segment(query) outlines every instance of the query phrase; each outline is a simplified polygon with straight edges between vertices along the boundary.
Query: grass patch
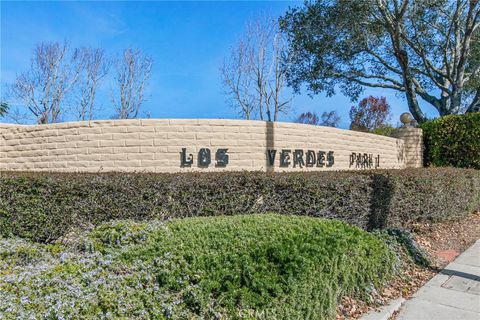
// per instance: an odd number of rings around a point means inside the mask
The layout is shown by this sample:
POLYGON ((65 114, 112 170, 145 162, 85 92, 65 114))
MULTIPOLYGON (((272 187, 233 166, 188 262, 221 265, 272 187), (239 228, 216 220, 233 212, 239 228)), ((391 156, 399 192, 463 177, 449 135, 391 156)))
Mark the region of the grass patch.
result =
POLYGON ((0 290, 5 297, 0 300, 0 312, 7 318, 23 318, 31 316, 43 318, 158 318, 184 319, 188 318, 267 319, 335 319, 335 306, 344 294, 367 300, 371 291, 382 286, 394 273, 398 259, 381 238, 339 221, 305 217, 266 214, 262 215, 240 215, 227 217, 188 218, 166 222, 138 223, 127 221, 109 222, 94 229, 61 250, 51 245, 30 244, 33 250, 25 250, 29 243, 22 240, 0 240, 0 290))

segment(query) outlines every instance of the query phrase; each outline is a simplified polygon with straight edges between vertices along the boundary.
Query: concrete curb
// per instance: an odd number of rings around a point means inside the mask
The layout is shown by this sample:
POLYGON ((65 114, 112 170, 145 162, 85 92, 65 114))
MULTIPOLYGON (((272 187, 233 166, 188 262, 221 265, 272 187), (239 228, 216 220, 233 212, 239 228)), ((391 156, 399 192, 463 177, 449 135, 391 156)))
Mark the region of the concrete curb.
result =
POLYGON ((387 320, 397 311, 401 308, 402 304, 406 301, 405 299, 401 297, 391 301, 388 305, 383 306, 378 310, 374 310, 366 314, 359 319, 361 320, 387 320))

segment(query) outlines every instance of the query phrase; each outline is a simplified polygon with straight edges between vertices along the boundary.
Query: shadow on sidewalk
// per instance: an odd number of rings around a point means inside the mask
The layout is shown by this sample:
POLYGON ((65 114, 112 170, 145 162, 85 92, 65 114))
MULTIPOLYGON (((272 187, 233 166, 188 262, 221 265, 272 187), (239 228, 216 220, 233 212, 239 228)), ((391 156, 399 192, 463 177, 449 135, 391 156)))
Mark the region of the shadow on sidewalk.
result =
POLYGON ((463 278, 480 282, 480 276, 472 274, 454 270, 448 269, 443 269, 440 273, 445 275, 452 276, 462 277, 463 278))

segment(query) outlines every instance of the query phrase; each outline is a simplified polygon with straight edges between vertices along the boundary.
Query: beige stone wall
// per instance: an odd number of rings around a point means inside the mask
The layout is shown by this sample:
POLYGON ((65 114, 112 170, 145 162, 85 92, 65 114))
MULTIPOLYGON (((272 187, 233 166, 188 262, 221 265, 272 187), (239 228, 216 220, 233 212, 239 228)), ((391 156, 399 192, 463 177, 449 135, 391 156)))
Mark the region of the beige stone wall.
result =
POLYGON ((259 121, 231 120, 160 119, 144 119, 140 120, 114 120, 64 123, 44 125, 10 125, 0 124, 0 170, 67 171, 82 171, 86 172, 111 171, 182 172, 199 171, 253 170, 274 171, 333 170, 356 169, 356 163, 350 167, 350 158, 352 153, 370 154, 375 158, 380 155, 380 169, 405 168, 403 140, 376 135, 334 128, 288 123, 270 123, 259 121), (279 159, 282 149, 290 149, 293 154, 294 149, 321 151, 334 151, 334 165, 330 167, 294 167, 280 168, 279 159), (212 155, 212 164, 206 168, 198 166, 198 153, 201 148, 210 148, 212 155), (225 167, 215 166, 215 153, 218 148, 228 148, 229 164, 225 167), (182 148, 187 148, 187 153, 193 154, 194 162, 191 167, 180 167, 180 153, 182 148), (274 167, 268 165, 267 149, 277 149, 274 167))
POLYGON ((400 139, 404 140, 405 148, 405 163, 406 167, 413 168, 424 167, 423 161, 424 153, 423 133, 422 129, 408 126, 404 126, 396 130, 393 136, 400 139))

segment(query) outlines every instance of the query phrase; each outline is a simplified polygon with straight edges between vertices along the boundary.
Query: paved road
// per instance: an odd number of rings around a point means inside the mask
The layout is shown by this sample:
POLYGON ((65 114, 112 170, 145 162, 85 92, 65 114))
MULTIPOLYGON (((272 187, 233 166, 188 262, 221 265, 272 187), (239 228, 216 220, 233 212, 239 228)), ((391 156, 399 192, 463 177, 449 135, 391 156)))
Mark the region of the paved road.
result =
POLYGON ((477 242, 458 257, 443 270, 425 285, 409 300, 403 304, 397 319, 404 320, 480 320, 480 239, 477 242))

